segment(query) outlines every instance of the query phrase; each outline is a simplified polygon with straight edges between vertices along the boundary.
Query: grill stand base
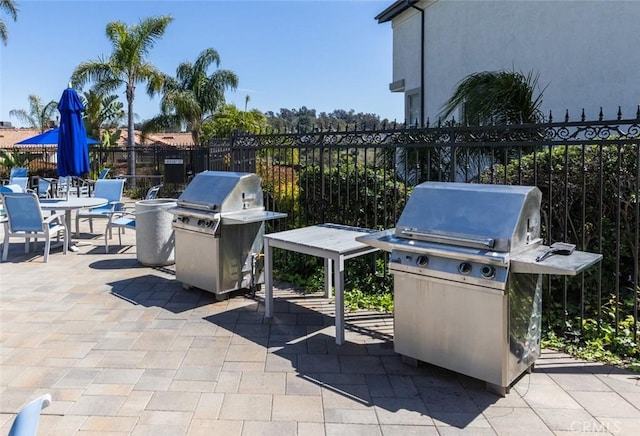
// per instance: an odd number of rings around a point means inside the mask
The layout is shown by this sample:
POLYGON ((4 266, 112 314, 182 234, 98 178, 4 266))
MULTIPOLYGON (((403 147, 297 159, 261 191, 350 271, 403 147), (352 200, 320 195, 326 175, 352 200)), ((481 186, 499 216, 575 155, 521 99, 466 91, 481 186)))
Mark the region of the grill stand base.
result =
POLYGON ((488 390, 505 396, 510 386, 525 373, 529 372, 540 352, 541 308, 541 279, 539 275, 517 274, 510 277, 507 292, 393 270, 394 278, 394 350, 405 361, 413 359, 453 371, 486 382, 488 390))
MULTIPOLYGON (((499 396, 504 397, 509 393, 512 385, 516 383, 526 374, 530 374, 534 371, 535 363, 533 363, 515 380, 508 386, 503 386, 489 382, 485 382, 485 391, 495 394, 499 396)), ((404 355, 400 355, 401 360, 403 364, 416 368, 422 363, 424 364, 428 364, 417 359, 409 356, 404 355)))
POLYGON ((495 384, 487 382, 485 384, 485 390, 488 392, 495 394, 499 396, 504 397, 509 393, 510 387, 505 387, 495 384))

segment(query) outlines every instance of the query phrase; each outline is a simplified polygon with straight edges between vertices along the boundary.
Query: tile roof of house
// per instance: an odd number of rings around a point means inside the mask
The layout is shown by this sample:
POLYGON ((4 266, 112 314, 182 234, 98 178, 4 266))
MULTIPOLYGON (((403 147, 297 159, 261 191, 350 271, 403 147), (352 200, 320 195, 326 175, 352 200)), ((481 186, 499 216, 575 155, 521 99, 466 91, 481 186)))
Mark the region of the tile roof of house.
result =
MULTIPOLYGON (((134 132, 136 144, 150 146, 154 145, 177 146, 189 146, 193 145, 193 140, 190 132, 178 132, 156 133, 148 133, 143 140, 140 130, 137 130, 134 132)), ((125 147, 127 143, 128 133, 126 129, 122 129, 121 135, 117 143, 125 147)))
MULTIPOLYGON (((140 131, 136 130, 135 135, 136 144, 150 146, 155 145, 180 147, 181 146, 193 146, 193 140, 190 132, 160 133, 147 134, 145 140, 143 140, 140 131)), ((40 134, 39 129, 29 128, 0 128, 0 148, 9 148, 22 147, 16 145, 18 142, 36 135, 40 134)), ((122 129, 122 133, 117 143, 119 146, 126 146, 128 137, 126 129, 122 129)), ((33 147, 33 145, 23 147, 33 147)))
POLYGON ((0 148, 16 148, 16 143, 28 138, 35 136, 41 133, 39 129, 31 128, 2 128, 0 131, 0 148))

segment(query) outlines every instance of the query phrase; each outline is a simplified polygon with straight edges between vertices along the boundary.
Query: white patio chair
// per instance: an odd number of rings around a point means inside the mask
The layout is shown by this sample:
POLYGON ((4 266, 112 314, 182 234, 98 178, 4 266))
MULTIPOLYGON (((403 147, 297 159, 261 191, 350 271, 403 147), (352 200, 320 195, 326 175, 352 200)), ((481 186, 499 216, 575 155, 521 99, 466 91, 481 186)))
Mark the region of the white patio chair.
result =
POLYGON ((121 236, 125 229, 135 230, 136 226, 136 218, 134 213, 122 210, 123 211, 116 211, 111 213, 108 220, 104 235, 105 241, 105 253, 109 253, 109 239, 112 238, 112 229, 117 229, 119 245, 122 245, 122 241, 121 236))
MULTIPOLYGON (((126 229, 135 230, 136 226, 136 220, 135 213, 124 210, 118 211, 111 212, 105 231, 105 253, 109 253, 109 245, 108 241, 112 236, 112 230, 117 227, 118 233, 119 245, 122 245, 121 235, 125 232, 126 229)), ((145 200, 149 200, 156 199, 161 188, 164 184, 160 184, 150 187, 145 196, 145 200)))
POLYGON ((13 177, 10 182, 10 185, 16 185, 21 187, 22 192, 26 192, 28 188, 29 177, 13 177))
POLYGON ((109 202, 104 206, 88 209, 82 209, 77 212, 75 222, 76 232, 76 236, 79 236, 79 223, 81 218, 86 218, 89 220, 90 232, 93 233, 93 219, 109 219, 113 212, 120 211, 123 207, 122 198, 125 179, 101 179, 96 181, 94 193, 94 197, 99 198, 104 198, 109 202))
POLYGON ((28 168, 24 167, 15 167, 10 169, 10 175, 8 179, 2 179, 1 185, 15 185, 20 186, 22 192, 26 192, 28 187, 28 183, 29 179, 28 174, 28 168))
POLYGON ((31 238, 36 245, 39 237, 45 238, 44 255, 44 263, 48 262, 50 247, 51 237, 56 236, 58 240, 62 231, 64 238, 63 254, 67 253, 68 230, 65 223, 64 213, 43 216, 37 194, 31 192, 21 193, 3 193, 2 198, 7 219, 4 223, 4 236, 2 262, 7 261, 10 238, 20 238, 25 239, 25 253, 29 252, 31 238))
POLYGON ((37 398, 22 408, 15 418, 9 431, 8 436, 36 436, 41 412, 45 408, 51 404, 51 394, 46 394, 37 398))
POLYGON ((59 178, 57 184, 57 192, 56 196, 60 198, 64 198, 68 195, 74 197, 85 197, 89 196, 89 185, 83 181, 85 180, 75 178, 71 176, 65 176, 59 178))

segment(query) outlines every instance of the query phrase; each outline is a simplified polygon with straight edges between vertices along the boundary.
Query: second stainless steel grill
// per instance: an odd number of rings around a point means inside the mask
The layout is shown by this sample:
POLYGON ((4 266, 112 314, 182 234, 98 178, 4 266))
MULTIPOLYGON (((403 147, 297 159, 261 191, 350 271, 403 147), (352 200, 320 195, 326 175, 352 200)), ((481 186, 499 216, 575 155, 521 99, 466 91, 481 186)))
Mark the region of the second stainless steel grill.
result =
POLYGON ((172 225, 175 231, 175 261, 176 279, 182 282, 185 287, 196 287, 222 296, 230 291, 246 288, 251 288, 264 281, 261 254, 263 246, 264 221, 283 217, 287 214, 265 211, 260 177, 252 173, 206 171, 196 175, 177 200, 177 207, 171 210, 174 216, 172 225))
POLYGON ((602 255, 566 250, 566 255, 550 256, 537 261, 537 257, 548 249, 540 240, 541 223, 540 218, 541 192, 534 187, 427 182, 416 187, 397 223, 396 228, 356 238, 360 241, 390 252, 389 270, 394 274, 394 350, 403 356, 441 366, 486 381, 490 390, 504 395, 513 381, 532 366, 540 352, 541 306, 541 274, 574 275, 600 260, 602 255))

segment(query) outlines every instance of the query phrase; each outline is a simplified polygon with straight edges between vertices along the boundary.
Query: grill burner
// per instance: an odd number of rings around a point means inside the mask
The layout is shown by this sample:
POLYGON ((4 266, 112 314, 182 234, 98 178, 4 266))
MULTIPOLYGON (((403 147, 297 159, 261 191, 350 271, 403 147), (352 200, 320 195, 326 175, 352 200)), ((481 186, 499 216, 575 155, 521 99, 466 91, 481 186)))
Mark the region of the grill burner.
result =
POLYGON ((551 248, 543 245, 540 236, 540 209, 542 194, 536 187, 427 182, 416 186, 397 223, 396 228, 358 237, 359 241, 390 252, 389 269, 394 274, 394 350, 405 357, 435 364, 486 381, 488 389, 504 396, 512 382, 524 372, 531 369, 540 352, 541 306, 541 274, 574 275, 599 261, 602 255, 575 251, 575 245, 559 243, 551 248))
POLYGON ((260 176, 250 173, 205 171, 196 175, 177 200, 177 207, 169 211, 175 214, 172 225, 175 231, 175 243, 176 279, 182 281, 184 287, 192 286, 221 295, 237 289, 251 288, 264 281, 262 260, 260 255, 263 245, 264 221, 285 217, 287 214, 265 211, 263 205, 263 195, 260 176))

